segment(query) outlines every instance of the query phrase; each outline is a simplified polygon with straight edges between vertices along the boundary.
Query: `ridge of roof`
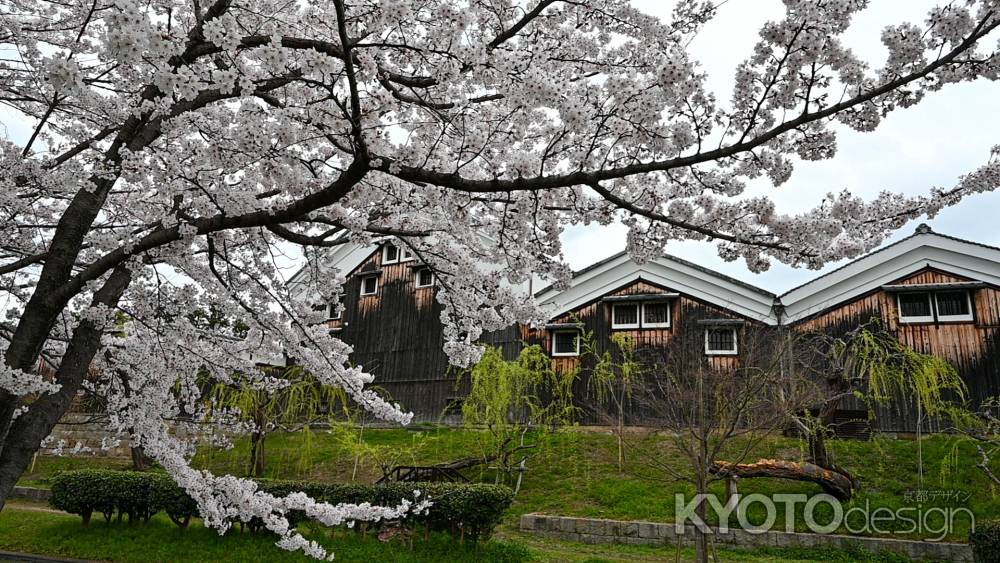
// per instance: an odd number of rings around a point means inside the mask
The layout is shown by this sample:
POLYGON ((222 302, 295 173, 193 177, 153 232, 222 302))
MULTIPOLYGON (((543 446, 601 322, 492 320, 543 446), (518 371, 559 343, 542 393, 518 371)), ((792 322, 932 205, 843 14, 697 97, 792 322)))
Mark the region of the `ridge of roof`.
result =
MULTIPOLYGON (((709 268, 669 254, 662 254, 659 258, 666 259, 697 270, 733 284, 769 297, 778 298, 777 294, 709 268)), ((593 263, 572 273, 572 278, 576 278, 586 273, 615 260, 627 255, 627 250, 622 250, 610 256, 593 263)), ((533 294, 537 297, 548 291, 552 290, 551 284, 533 294)))
POLYGON ((791 293, 832 275, 861 261, 890 249, 918 236, 927 235, 932 235, 959 242, 993 250, 1000 251, 1000 247, 998 247, 975 241, 936 232, 930 226, 925 223, 921 223, 915 229, 913 233, 897 241, 873 250, 846 263, 830 271, 811 279, 785 291, 777 296, 779 300, 791 293))

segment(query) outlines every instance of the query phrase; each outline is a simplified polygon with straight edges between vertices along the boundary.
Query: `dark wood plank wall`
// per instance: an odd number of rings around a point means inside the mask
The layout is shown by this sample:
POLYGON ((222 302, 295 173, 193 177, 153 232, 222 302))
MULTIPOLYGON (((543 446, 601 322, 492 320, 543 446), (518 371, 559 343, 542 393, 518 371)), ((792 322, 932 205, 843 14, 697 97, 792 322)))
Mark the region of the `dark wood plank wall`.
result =
MULTIPOLYGON (((703 319, 732 319, 746 323, 738 329, 738 356, 704 356, 707 364, 718 369, 725 369, 737 366, 743 351, 740 345, 750 328, 761 331, 764 325, 733 312, 707 303, 671 289, 640 279, 603 295, 552 320, 553 324, 580 323, 585 333, 591 333, 595 354, 600 355, 609 350, 616 354, 616 347, 612 345, 612 334, 625 333, 634 338, 640 362, 645 356, 651 362, 662 361, 662 354, 682 335, 697 340, 691 344, 704 350, 704 327, 697 322, 703 319), (603 297, 657 293, 680 293, 679 297, 671 298, 671 327, 650 329, 611 329, 611 303, 602 301, 603 297)), ((580 369, 574 389, 574 395, 581 410, 581 424, 602 424, 608 421, 594 405, 590 373, 597 361, 593 355, 584 354, 576 357, 558 356, 552 358, 553 368, 560 373, 580 369)), ((526 342, 541 345, 546 352, 552 352, 552 331, 547 329, 524 330, 526 342)), ((642 424, 642 415, 639 408, 633 405, 628 418, 630 423, 642 424)))
MULTIPOLYGON (((350 360, 375 376, 373 384, 406 410, 414 412, 414 421, 439 421, 452 400, 468 394, 468 383, 459 370, 449 366, 447 355, 443 351, 444 336, 440 316, 443 308, 435 299, 436 287, 418 288, 415 281, 416 271, 420 267, 417 261, 383 264, 383 254, 380 248, 348 275, 342 298, 344 309, 341 320, 329 320, 329 326, 340 331, 339 336, 355 349, 350 360), (374 296, 360 296, 362 278, 377 271, 378 289, 374 296)), ((516 327, 484 336, 482 341, 501 346, 506 353, 516 356, 520 335, 516 327)))
MULTIPOLYGON (((348 276, 343 301, 345 308, 342 319, 330 321, 330 326, 340 330, 340 336, 355 348, 351 359, 376 376, 374 384, 415 415, 415 421, 439 421, 450 403, 468 393, 468 383, 458 370, 450 367, 442 348, 441 306, 434 298, 436 289, 415 287, 416 261, 383 265, 379 249, 348 276), (360 296, 362 277, 378 271, 379 287, 375 296, 360 296)), ((876 316, 906 344, 918 351, 943 357, 955 365, 968 385, 972 401, 977 403, 990 396, 1000 396, 1000 289, 991 287, 972 289, 975 322, 908 324, 899 323, 895 295, 878 289, 849 302, 832 307, 794 325, 791 330, 843 333, 876 316)), ((556 323, 582 323, 583 330, 591 333, 598 355, 609 349, 613 332, 623 332, 632 336, 642 352, 664 350, 681 332, 704 334, 699 319, 728 318, 744 320, 738 336, 742 344, 747 338, 747 330, 781 332, 779 328, 771 327, 682 293, 671 301, 671 328, 631 330, 611 330, 611 306, 600 297, 552 320, 556 323)), ((515 358, 525 343, 537 343, 551 353, 550 330, 515 326, 484 337, 481 341, 502 347, 506 358, 515 358)), ((585 412, 581 423, 601 423, 604 419, 587 407, 593 402, 588 372, 593 366, 594 358, 576 357, 553 357, 553 366, 557 371, 581 370, 574 392, 585 412)), ((915 406, 902 401, 898 406, 877 409, 877 425, 884 431, 912 432, 916 430, 915 406)), ((971 280, 929 269, 893 282, 897 284, 949 283, 971 280)), ((609 296, 657 293, 681 293, 641 279, 609 292, 609 296)), ((707 363, 720 369, 735 367, 745 353, 742 345, 738 356, 706 356, 707 363)), ((843 403, 844 410, 864 411, 865 406, 854 398, 843 403)), ((937 420, 925 423, 927 432, 941 429, 937 420)))
MULTIPOLYGON (((887 329, 897 335, 902 342, 919 352, 943 357, 954 365, 960 373, 969 389, 970 400, 976 405, 988 397, 1000 395, 1000 348, 998 338, 1000 327, 1000 289, 987 287, 972 290, 974 322, 900 323, 895 295, 880 289, 843 304, 838 305, 795 324, 794 329, 804 331, 822 331, 834 334, 842 334, 875 317, 879 318, 887 329)), ((900 402, 897 407, 887 408, 881 407, 876 410, 878 427, 884 431, 915 432, 917 428, 916 407, 910 402, 900 402)), ((924 284, 974 281, 928 268, 913 275, 897 280, 892 284, 924 284)), ((844 409, 866 409, 860 401, 853 399, 844 403, 844 409)), ((942 429, 941 421, 927 421, 923 430, 933 431, 942 429)))

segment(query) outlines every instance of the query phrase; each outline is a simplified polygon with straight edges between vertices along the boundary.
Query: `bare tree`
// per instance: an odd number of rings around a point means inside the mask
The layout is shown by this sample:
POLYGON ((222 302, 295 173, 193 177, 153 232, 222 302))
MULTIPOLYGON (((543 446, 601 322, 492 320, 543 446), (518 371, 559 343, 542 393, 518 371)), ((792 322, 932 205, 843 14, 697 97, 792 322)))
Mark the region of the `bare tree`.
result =
MULTIPOLYGON (((762 441, 788 425, 793 415, 816 400, 819 390, 813 381, 795 376, 783 368, 784 347, 788 341, 777 337, 775 329, 764 327, 745 327, 737 330, 740 354, 736 356, 706 356, 704 326, 681 327, 665 348, 646 357, 658 357, 658 361, 646 364, 636 399, 646 423, 657 433, 652 437, 672 446, 671 450, 650 449, 646 440, 642 447, 630 440, 634 455, 649 467, 658 470, 667 478, 691 483, 697 494, 707 494, 712 482, 738 477, 734 469, 749 458, 762 441), (681 469, 671 462, 671 454, 675 451, 681 454, 686 463, 681 469)), ((695 543, 698 561, 708 561, 709 541, 705 529, 695 525, 695 543)), ((707 502, 701 501, 695 509, 702 522, 707 522, 707 502)), ((729 490, 735 496, 735 486, 729 490)))

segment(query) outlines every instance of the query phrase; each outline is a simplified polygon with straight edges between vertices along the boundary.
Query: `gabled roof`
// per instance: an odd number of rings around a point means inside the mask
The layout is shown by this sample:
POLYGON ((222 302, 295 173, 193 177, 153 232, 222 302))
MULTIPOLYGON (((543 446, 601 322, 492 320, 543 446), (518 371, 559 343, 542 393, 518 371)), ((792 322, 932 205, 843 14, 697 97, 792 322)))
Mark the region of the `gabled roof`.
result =
POLYGON ((551 287, 537 293, 536 297, 542 305, 549 306, 551 317, 556 317, 579 307, 625 285, 641 279, 659 285, 761 322, 773 325, 779 322, 773 311, 775 295, 762 289, 711 270, 672 256, 663 256, 639 265, 626 252, 622 252, 575 272, 567 288, 561 291, 551 287))
MULTIPOLYGON (((371 244, 363 244, 351 241, 326 250, 321 256, 317 268, 321 274, 331 274, 335 272, 344 276, 350 276, 367 260, 387 242, 393 240, 393 237, 384 236, 373 240, 371 244)), ((293 289, 293 293, 301 291, 294 286, 302 286, 309 278, 312 272, 307 265, 298 270, 287 282, 293 289)), ((505 287, 511 288, 526 292, 528 284, 514 286, 502 279, 501 284, 505 287)), ((497 244, 495 240, 490 237, 476 232, 477 237, 493 244, 497 244)), ((479 265, 489 271, 495 267, 486 264, 479 265)))
MULTIPOLYGON (((536 293, 535 297, 541 304, 549 306, 552 319, 641 279, 767 324, 791 324, 861 297, 886 285, 929 268, 949 273, 974 281, 1000 287, 1000 248, 937 233, 923 223, 913 235, 886 246, 790 290, 779 296, 765 290, 688 261, 669 255, 651 260, 641 265, 633 261, 624 251, 575 272, 567 288, 559 291, 550 286, 536 293)), ((318 267, 321 272, 349 275, 378 249, 384 239, 368 245, 348 243, 329 250, 318 267)), ((296 285, 307 279, 310 270, 303 268, 289 279, 289 285, 296 285)))
POLYGON ((786 292, 778 298, 785 309, 783 323, 792 323, 867 294, 885 285, 928 268, 939 270, 1000 287, 1000 248, 936 233, 927 225, 921 224, 912 235, 882 248, 786 292))
MULTIPOLYGON (((353 242, 348 242, 327 251, 323 256, 320 263, 317 267, 322 273, 331 273, 335 271, 340 274, 346 276, 351 273, 374 253, 379 247, 380 243, 365 245, 353 242)), ((300 269, 289 279, 288 284, 293 287, 302 283, 309 279, 310 271, 308 264, 300 269)))

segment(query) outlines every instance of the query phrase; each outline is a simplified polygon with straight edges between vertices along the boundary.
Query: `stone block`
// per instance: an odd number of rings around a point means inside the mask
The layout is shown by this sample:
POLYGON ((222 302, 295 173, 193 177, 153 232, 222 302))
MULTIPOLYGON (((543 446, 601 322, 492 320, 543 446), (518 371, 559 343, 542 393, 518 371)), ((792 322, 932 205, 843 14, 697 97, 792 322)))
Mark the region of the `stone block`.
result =
POLYGON ((589 519, 585 521, 584 532, 591 535, 600 536, 607 535, 607 529, 606 520, 600 519, 589 519))
POLYGON ((539 517, 535 514, 525 514, 520 517, 519 527, 521 531, 534 531, 539 517))
POLYGON ((638 537, 644 538, 657 539, 661 537, 656 523, 646 522, 638 522, 638 537))

